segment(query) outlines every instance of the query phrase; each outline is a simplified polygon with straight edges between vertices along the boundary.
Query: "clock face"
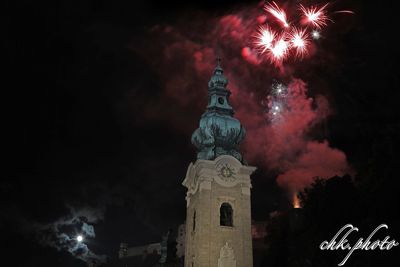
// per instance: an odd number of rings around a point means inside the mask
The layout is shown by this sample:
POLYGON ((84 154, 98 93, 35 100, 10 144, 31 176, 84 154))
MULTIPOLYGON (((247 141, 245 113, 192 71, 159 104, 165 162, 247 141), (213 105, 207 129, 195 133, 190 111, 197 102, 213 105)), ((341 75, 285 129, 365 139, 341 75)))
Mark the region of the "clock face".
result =
POLYGON ((219 169, 218 175, 219 175, 221 179, 227 182, 232 182, 236 179, 235 174, 235 172, 233 168, 227 164, 225 164, 219 167, 219 169))
POLYGON ((223 167, 222 169, 221 167, 221 175, 224 177, 231 177, 232 175, 232 171, 231 169, 227 167, 223 167))

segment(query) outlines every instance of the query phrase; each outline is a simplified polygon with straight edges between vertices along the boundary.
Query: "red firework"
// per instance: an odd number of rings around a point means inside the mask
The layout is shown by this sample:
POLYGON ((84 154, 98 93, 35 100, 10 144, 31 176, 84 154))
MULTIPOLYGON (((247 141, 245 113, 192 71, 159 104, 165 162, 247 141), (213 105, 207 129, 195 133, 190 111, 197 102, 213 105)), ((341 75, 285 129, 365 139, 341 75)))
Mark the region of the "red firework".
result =
POLYGON ((306 31, 305 29, 301 29, 293 28, 291 33, 290 34, 290 39, 291 45, 295 50, 297 56, 299 57, 303 57, 308 51, 307 49, 310 41, 309 40, 309 35, 306 31))
POLYGON ((267 26, 264 26, 259 28, 258 32, 257 32, 255 44, 261 54, 265 54, 268 58, 273 64, 278 65, 288 56, 288 52, 290 47, 290 43, 286 35, 282 34, 279 35, 267 26))
POLYGON ((260 48, 260 50, 261 54, 262 54, 272 47, 273 42, 274 42, 276 37, 276 33, 267 26, 261 26, 258 30, 258 32, 256 36, 256 41, 255 43, 258 48, 260 48))
POLYGON ((279 8, 279 6, 274 2, 271 3, 266 5, 265 5, 264 9, 271 14, 278 20, 282 23, 284 27, 289 27, 289 24, 287 23, 286 14, 283 9, 279 8))
MULTIPOLYGON (((320 6, 312 6, 306 7, 301 4, 299 8, 296 7, 296 11, 300 11, 298 18, 293 20, 290 26, 287 20, 286 12, 274 2, 264 4, 264 10, 285 27, 276 27, 276 23, 271 24, 267 17, 262 17, 264 18, 261 23, 266 24, 259 27, 256 36, 255 45, 260 54, 267 58, 270 62, 276 65, 281 65, 281 63, 292 55, 296 58, 303 58, 307 53, 311 42, 310 37, 315 40, 319 39, 321 35, 320 32, 323 27, 326 26, 330 19, 327 14, 328 3, 320 6), (271 27, 275 24, 275 28, 271 27)), ((335 13, 348 13, 353 14, 353 11, 343 10, 334 12, 335 13)))
POLYGON ((315 27, 320 29, 322 27, 327 25, 327 21, 329 20, 328 16, 326 14, 326 10, 325 10, 328 5, 328 3, 319 8, 315 6, 310 6, 312 7, 307 8, 300 4, 300 9, 302 13, 303 18, 302 21, 303 24, 310 24, 315 27))
POLYGON ((278 65, 288 56, 288 52, 290 47, 290 43, 286 40, 285 36, 280 36, 274 44, 273 47, 271 47, 269 56, 271 61, 272 62, 277 65, 278 65))

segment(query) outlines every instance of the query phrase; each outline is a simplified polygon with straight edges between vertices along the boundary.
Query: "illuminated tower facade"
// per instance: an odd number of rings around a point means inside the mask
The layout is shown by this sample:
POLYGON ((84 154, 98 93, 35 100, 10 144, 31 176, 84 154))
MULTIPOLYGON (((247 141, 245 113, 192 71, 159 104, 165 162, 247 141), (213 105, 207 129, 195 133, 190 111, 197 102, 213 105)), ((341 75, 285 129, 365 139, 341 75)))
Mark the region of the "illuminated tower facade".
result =
POLYGON ((185 261, 185 267, 253 267, 251 228, 251 204, 250 195, 251 183, 250 176, 256 168, 249 166, 245 163, 239 150, 239 146, 245 136, 245 131, 240 122, 233 116, 234 112, 229 103, 230 92, 227 88, 228 81, 224 74, 219 61, 208 84, 208 105, 200 120, 199 128, 192 134, 192 143, 197 147, 197 160, 189 165, 183 184, 187 189, 186 199, 187 203, 185 261))

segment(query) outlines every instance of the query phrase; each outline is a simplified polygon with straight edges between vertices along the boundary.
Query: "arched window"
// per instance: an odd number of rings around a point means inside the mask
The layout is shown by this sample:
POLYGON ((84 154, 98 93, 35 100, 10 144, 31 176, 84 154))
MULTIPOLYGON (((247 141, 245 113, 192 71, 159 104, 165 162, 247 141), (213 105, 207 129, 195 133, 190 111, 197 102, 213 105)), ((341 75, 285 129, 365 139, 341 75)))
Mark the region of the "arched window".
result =
POLYGON ((192 230, 195 231, 196 225, 196 211, 194 211, 193 218, 193 226, 192 230))
POLYGON ((223 226, 233 226, 233 211, 232 206, 228 203, 222 203, 221 207, 220 208, 220 225, 223 226))

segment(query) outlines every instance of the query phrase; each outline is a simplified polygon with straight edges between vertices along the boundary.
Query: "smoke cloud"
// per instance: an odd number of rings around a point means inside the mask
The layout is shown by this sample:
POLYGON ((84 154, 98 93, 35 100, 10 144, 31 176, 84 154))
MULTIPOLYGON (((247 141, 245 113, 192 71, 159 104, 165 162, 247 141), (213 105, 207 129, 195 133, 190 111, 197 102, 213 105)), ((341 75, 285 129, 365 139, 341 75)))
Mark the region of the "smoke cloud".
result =
MULTIPOLYGON (((314 129, 326 120, 331 113, 328 98, 321 94, 312 97, 308 95, 308 86, 306 82, 295 77, 305 71, 311 71, 312 64, 303 63, 301 71, 297 71, 297 62, 290 62, 277 68, 261 59, 252 46, 253 37, 258 26, 266 20, 259 6, 238 9, 218 18, 193 15, 191 19, 174 25, 157 25, 149 31, 153 41, 149 44, 135 44, 131 46, 135 52, 151 59, 148 64, 156 69, 164 88, 159 101, 145 112, 148 118, 163 118, 180 131, 189 136, 197 126, 199 116, 206 106, 207 83, 215 66, 215 59, 217 55, 223 58, 222 65, 229 80, 228 88, 232 91, 231 101, 235 111, 235 116, 240 120, 248 132, 242 149, 245 157, 251 163, 262 164, 265 168, 278 172, 277 183, 291 192, 300 190, 312 183, 314 177, 327 178, 336 175, 343 175, 351 171, 344 152, 330 146, 328 140, 312 138, 314 129), (269 115, 268 96, 272 93, 271 87, 275 79, 288 84, 285 108, 278 121, 273 121, 269 115), (187 111, 185 115, 181 114, 182 110, 187 111)), ((323 52, 314 47, 313 54, 323 52)), ((312 57, 304 60, 311 63, 312 57)))

